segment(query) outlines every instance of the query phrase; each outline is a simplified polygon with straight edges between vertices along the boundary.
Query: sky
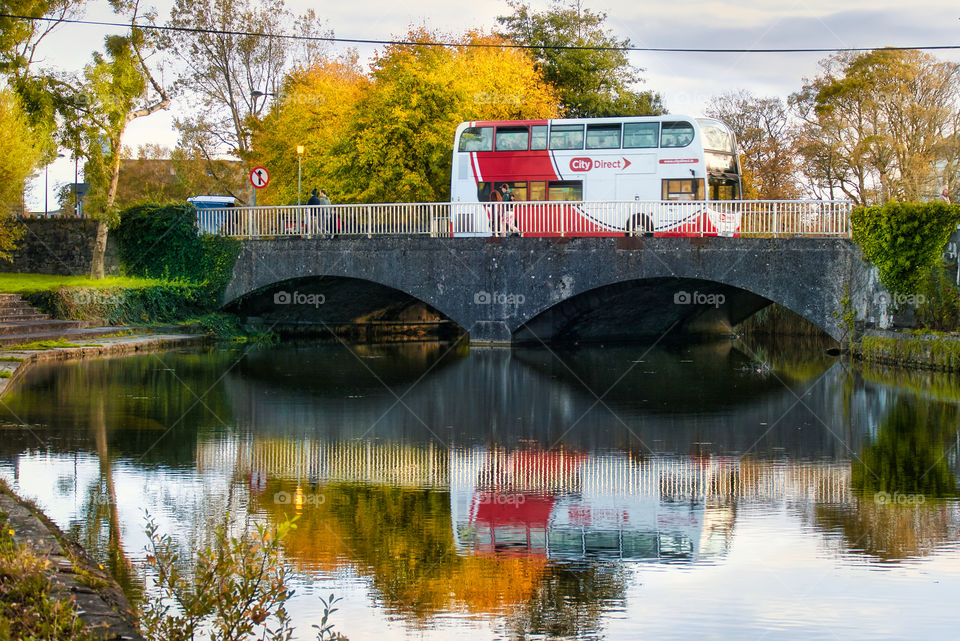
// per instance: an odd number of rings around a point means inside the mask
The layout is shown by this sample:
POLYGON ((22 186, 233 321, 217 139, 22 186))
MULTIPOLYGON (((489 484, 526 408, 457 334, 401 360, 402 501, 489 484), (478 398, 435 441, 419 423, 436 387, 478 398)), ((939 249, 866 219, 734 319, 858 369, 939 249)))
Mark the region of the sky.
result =
MULTIPOLYGON (((955 0, 832 0, 673 0, 669 2, 638 2, 634 0, 583 1, 583 7, 607 14, 607 25, 618 38, 629 38, 635 47, 701 48, 823 48, 960 45, 960 7, 955 0)), ((699 117, 711 98, 727 91, 743 89, 759 96, 787 97, 818 71, 818 61, 829 54, 709 54, 632 52, 632 64, 643 69, 644 84, 640 88, 660 93, 669 112, 699 117)), ((337 38, 390 39, 404 34, 413 25, 457 34, 471 28, 494 29, 496 17, 510 11, 504 0, 413 0, 403 3, 368 0, 319 4, 314 0, 287 0, 287 6, 294 14, 313 8, 337 38)), ((79 69, 102 43, 110 28, 79 25, 63 25, 42 51, 43 65, 65 69, 79 69)), ((171 111, 136 120, 128 130, 127 145, 133 148, 148 142, 174 147, 177 139, 171 123, 177 108, 176 100, 171 111)), ((73 182, 74 162, 67 152, 49 167, 49 206, 55 206, 53 194, 61 184, 73 182)), ((44 176, 42 171, 27 195, 28 206, 43 211, 44 176)), ((116 21, 105 0, 92 0, 86 18, 116 21)), ((960 62, 960 50, 932 52, 937 58, 960 62)), ((170 0, 153 2, 162 22, 169 14, 170 0)), ((528 0, 535 11, 550 7, 548 0, 528 0)), ((374 53, 374 46, 359 48, 362 61, 374 53)), ((339 44, 332 52, 347 48, 339 44)))

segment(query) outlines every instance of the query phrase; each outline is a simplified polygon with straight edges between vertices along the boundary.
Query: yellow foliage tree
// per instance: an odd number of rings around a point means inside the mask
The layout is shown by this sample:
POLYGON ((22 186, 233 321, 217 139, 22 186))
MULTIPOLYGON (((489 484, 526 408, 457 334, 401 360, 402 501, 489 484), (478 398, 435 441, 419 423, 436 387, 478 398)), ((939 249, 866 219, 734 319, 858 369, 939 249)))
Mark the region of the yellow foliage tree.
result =
POLYGON ((258 164, 268 168, 271 174, 271 184, 258 192, 258 202, 267 205, 296 204, 299 198, 304 204, 312 188, 328 188, 333 179, 330 158, 331 149, 341 141, 357 103, 370 82, 360 69, 356 53, 337 59, 322 59, 310 67, 297 69, 287 76, 274 108, 255 130, 253 138, 253 155, 258 164), (304 148, 300 156, 302 193, 298 195, 298 145, 304 148))
POLYGON ((455 41, 459 46, 390 45, 375 57, 369 77, 360 73, 355 60, 326 61, 290 75, 274 112, 262 122, 254 141, 254 156, 271 170, 272 184, 262 192, 263 203, 286 204, 297 203, 297 145, 302 145, 303 202, 311 187, 325 186, 334 202, 407 202, 448 200, 453 136, 456 126, 462 121, 558 117, 560 103, 556 90, 547 84, 527 53, 494 36, 472 31, 458 38, 416 29, 402 39, 415 42, 455 41), (468 44, 492 45, 487 47, 473 47, 468 44))

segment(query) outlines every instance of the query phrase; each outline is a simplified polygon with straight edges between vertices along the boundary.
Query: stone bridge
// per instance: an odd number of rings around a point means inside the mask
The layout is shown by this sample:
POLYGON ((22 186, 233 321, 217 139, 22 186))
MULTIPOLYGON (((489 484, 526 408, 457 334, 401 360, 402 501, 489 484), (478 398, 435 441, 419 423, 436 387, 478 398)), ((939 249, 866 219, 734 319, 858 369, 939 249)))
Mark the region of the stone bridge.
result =
POLYGON ((880 290, 874 272, 849 240, 801 238, 471 238, 377 237, 341 239, 247 239, 244 243, 223 301, 226 309, 269 322, 321 322, 333 325, 357 323, 450 320, 467 332, 474 343, 644 339, 688 333, 729 333, 731 328, 773 302, 790 309, 841 342, 848 334, 843 311, 855 312, 858 323, 875 321, 880 290))

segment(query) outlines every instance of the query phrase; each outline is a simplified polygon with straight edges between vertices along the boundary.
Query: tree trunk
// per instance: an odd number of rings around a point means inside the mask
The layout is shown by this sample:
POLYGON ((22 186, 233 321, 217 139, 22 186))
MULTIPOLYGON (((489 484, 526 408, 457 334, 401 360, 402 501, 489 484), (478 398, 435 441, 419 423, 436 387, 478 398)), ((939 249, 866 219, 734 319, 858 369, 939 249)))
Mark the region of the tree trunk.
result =
POLYGON ((103 279, 105 275, 105 254, 108 236, 108 224, 106 219, 102 218, 97 221, 97 230, 90 271, 90 279, 103 279))
POLYGON ((112 150, 111 177, 104 209, 98 222, 96 239, 93 254, 90 273, 90 279, 103 279, 105 275, 105 254, 109 230, 108 217, 116 198, 121 160, 121 144, 126 125, 124 125, 117 134, 112 150))

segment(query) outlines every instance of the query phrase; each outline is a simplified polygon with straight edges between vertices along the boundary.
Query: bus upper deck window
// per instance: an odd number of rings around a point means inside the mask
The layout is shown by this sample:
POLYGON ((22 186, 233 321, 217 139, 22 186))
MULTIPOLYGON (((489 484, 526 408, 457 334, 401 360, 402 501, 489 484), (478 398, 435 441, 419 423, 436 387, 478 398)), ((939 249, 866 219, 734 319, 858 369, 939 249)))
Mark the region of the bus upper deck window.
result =
POLYGON ((586 149, 611 149, 620 148, 620 140, 621 128, 619 123, 617 124, 592 124, 587 126, 586 149))
POLYGON ((530 150, 547 150, 547 125, 535 125, 531 127, 531 135, 530 150))
POLYGON ((648 122, 646 123, 625 123, 623 130, 623 148, 657 148, 659 135, 659 122, 648 122))
POLYGON ((460 136, 459 151, 464 152, 489 151, 493 150, 493 127, 472 127, 464 130, 460 136))
POLYGON ((524 151, 528 150, 529 131, 528 127, 524 126, 512 126, 508 127, 497 127, 495 151, 524 151))
POLYGON ((583 124, 579 125, 555 125, 551 127, 550 134, 550 150, 562 150, 583 149, 583 124))
POLYGON ((691 123, 683 121, 676 121, 672 122, 663 122, 661 134, 661 147, 668 148, 686 147, 693 141, 694 135, 694 129, 691 123))

